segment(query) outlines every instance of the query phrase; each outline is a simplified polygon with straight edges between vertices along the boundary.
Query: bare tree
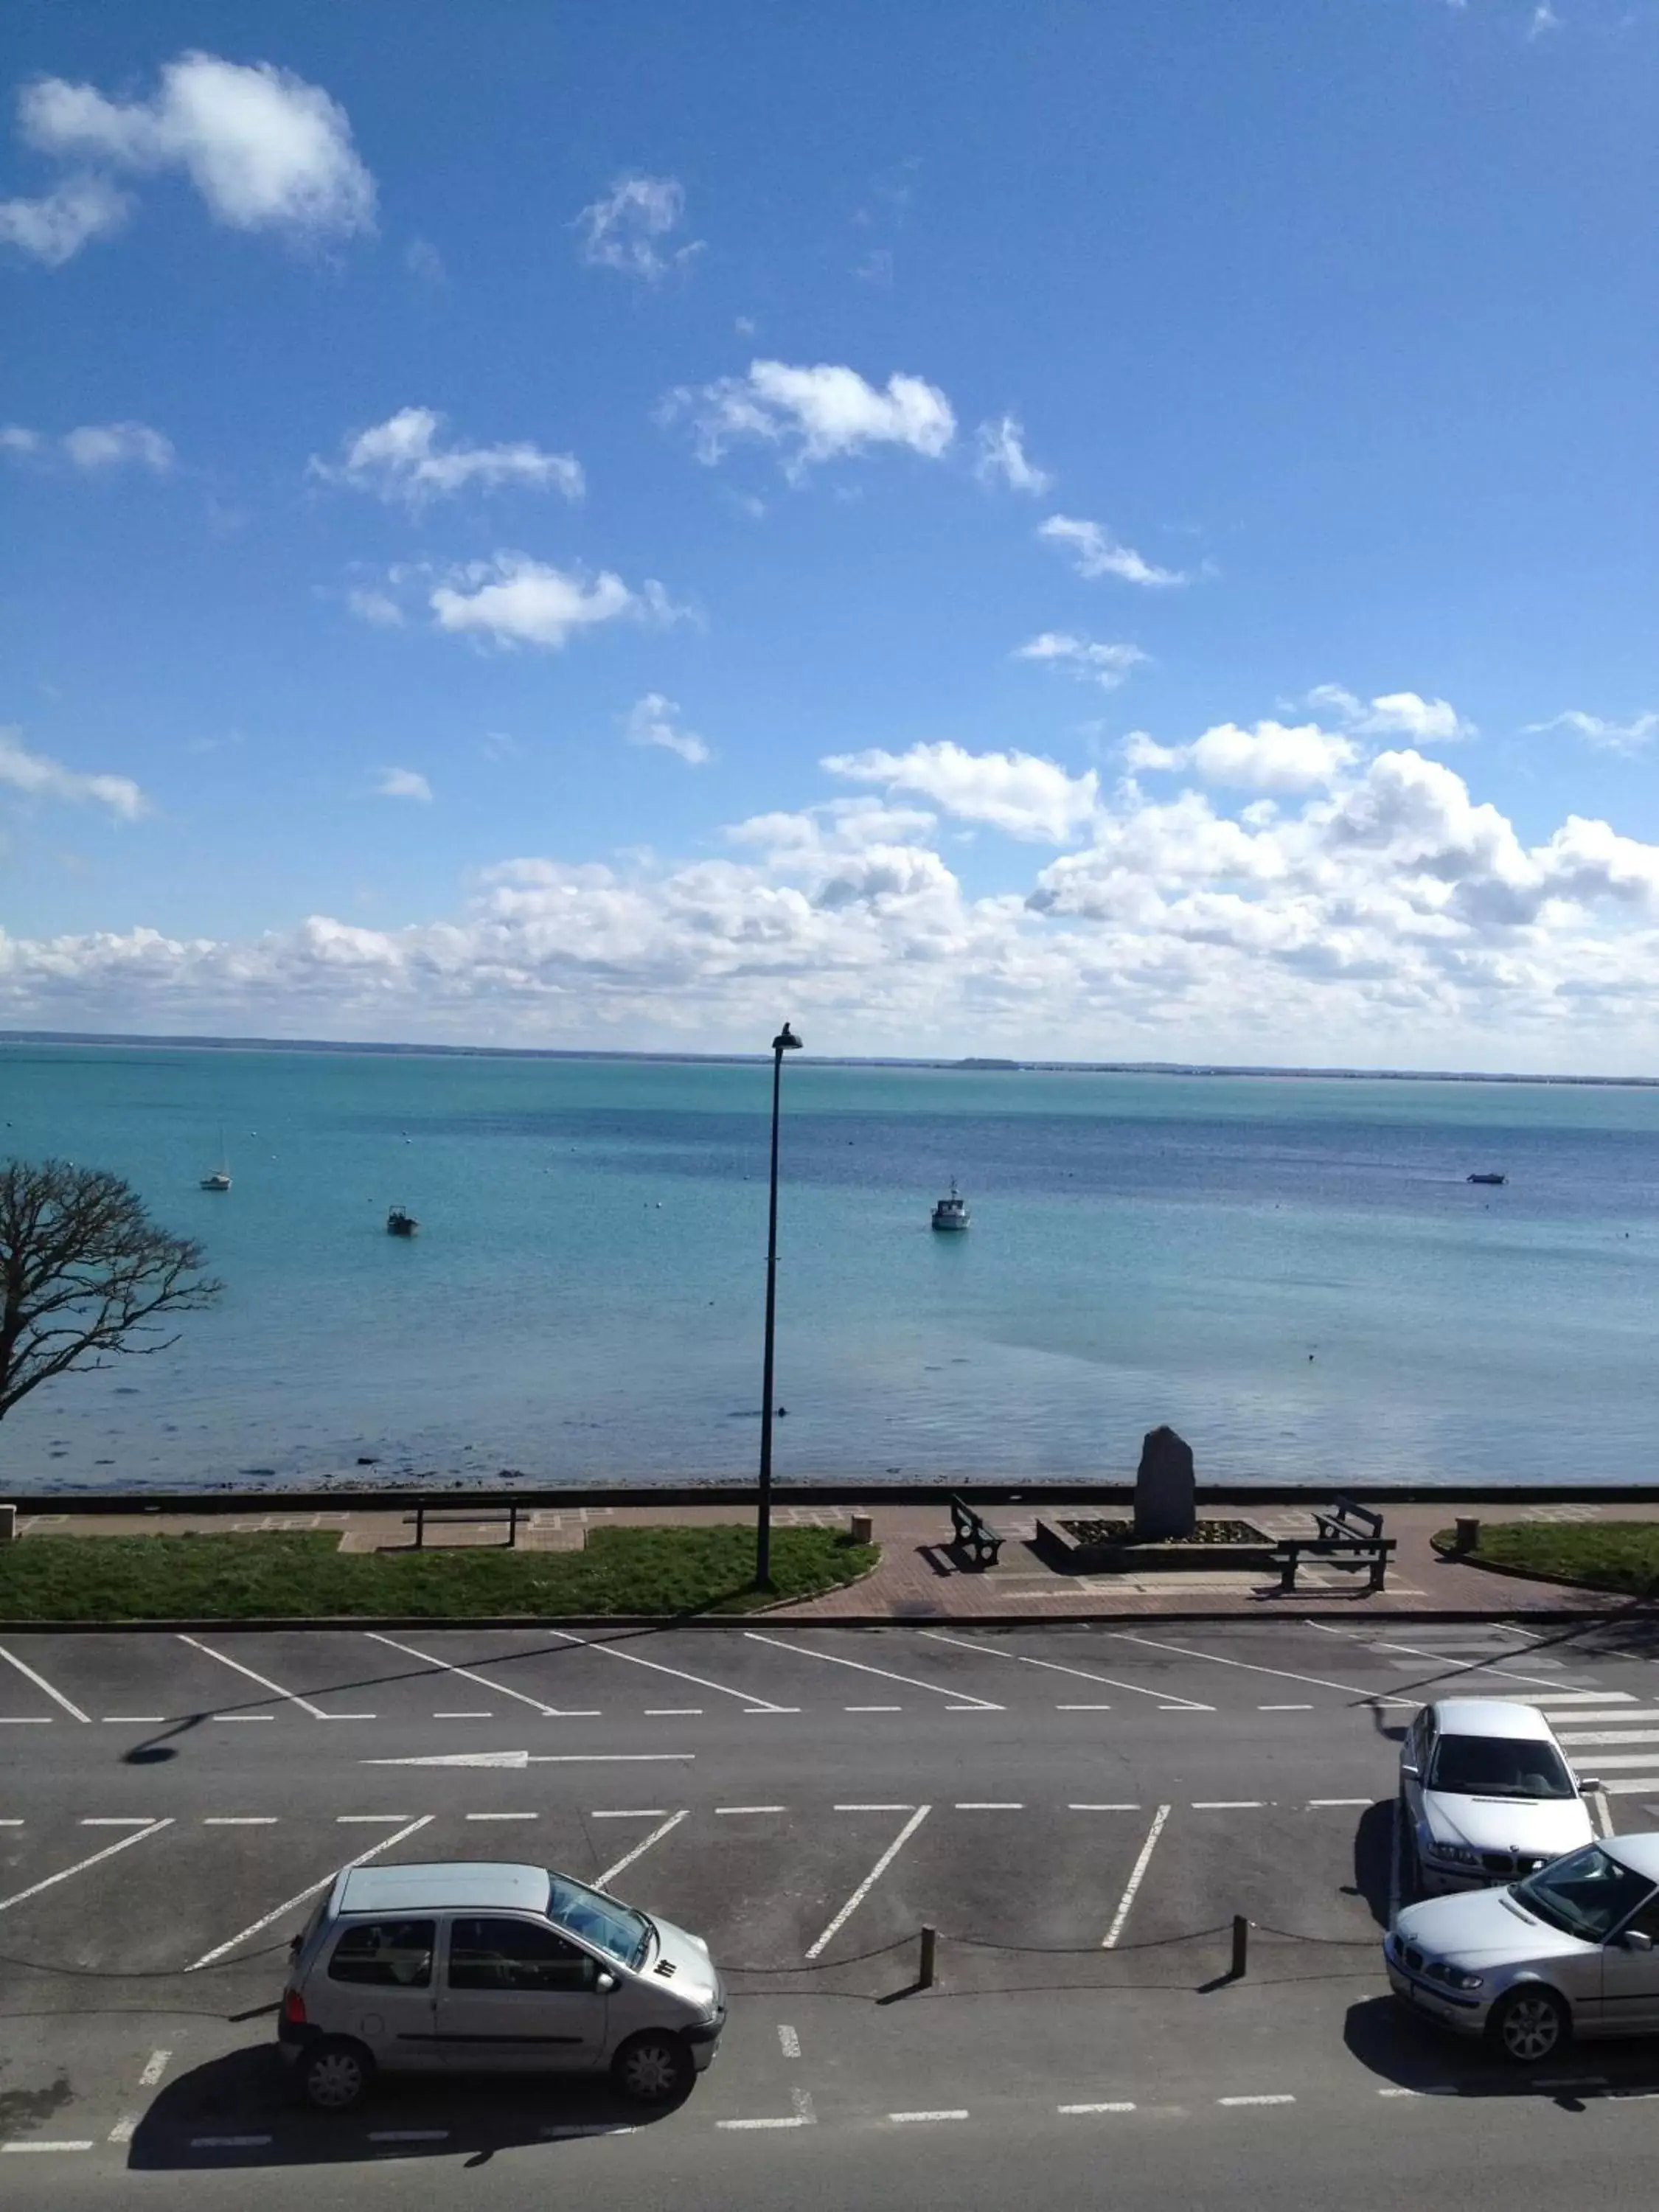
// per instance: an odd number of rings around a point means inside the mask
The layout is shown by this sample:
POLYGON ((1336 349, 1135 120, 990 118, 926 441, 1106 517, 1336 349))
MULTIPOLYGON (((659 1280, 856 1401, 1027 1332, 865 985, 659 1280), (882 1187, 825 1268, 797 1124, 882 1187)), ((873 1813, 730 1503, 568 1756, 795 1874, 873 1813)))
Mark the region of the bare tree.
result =
POLYGON ((178 1340, 163 1330, 171 1316, 210 1304, 223 1286, 201 1273, 205 1254, 194 1240, 174 1236, 153 1221, 135 1190, 115 1175, 51 1158, 37 1164, 12 1159, 0 1166, 0 1419, 38 1385, 71 1369, 107 1367, 115 1356, 154 1353, 178 1340))

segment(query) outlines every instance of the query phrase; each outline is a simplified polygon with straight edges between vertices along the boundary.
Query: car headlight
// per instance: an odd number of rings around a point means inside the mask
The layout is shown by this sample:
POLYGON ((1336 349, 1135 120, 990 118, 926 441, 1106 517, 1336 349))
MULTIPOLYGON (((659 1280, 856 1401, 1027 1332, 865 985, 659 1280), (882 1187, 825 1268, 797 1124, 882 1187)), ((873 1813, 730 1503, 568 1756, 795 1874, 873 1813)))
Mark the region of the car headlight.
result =
POLYGON ((1448 1966, 1443 1969, 1443 1978, 1450 1987, 1463 1991, 1475 1991, 1484 1986, 1484 1978, 1481 1975, 1448 1966))
POLYGON ((1430 1845, 1431 1855, 1436 1858, 1447 1863, 1475 1867, 1480 1864, 1479 1854, 1466 1846, 1431 1840, 1430 1845))

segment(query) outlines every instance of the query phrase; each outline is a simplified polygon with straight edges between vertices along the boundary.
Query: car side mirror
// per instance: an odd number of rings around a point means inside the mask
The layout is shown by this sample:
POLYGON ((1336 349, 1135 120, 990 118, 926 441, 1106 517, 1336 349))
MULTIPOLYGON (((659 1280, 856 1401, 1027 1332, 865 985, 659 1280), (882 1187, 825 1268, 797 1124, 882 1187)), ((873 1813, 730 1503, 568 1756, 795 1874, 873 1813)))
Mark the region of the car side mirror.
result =
POLYGON ((1578 1788, 1581 1796, 1591 1796, 1600 1792, 1603 1785, 1601 1778, 1593 1777, 1583 1777, 1579 1778, 1578 1788))
POLYGON ((1408 1761, 1401 1760, 1401 1775, 1415 1779, 1419 1778, 1419 1769, 1416 1765, 1408 1761))
POLYGON ((594 1986, 597 1991, 603 1994, 609 1994, 615 1991, 617 1986, 617 1978, 607 1971, 602 1970, 597 1975, 594 1986))
POLYGON ((297 1958, 303 1947, 304 1938, 303 1934, 296 1934, 290 1940, 289 1947, 289 1958, 297 1958))
POLYGON ((1650 1953, 1654 1948, 1652 1937, 1642 1930, 1632 1928, 1626 1930, 1620 1940, 1623 1947, 1634 1953, 1650 1953))

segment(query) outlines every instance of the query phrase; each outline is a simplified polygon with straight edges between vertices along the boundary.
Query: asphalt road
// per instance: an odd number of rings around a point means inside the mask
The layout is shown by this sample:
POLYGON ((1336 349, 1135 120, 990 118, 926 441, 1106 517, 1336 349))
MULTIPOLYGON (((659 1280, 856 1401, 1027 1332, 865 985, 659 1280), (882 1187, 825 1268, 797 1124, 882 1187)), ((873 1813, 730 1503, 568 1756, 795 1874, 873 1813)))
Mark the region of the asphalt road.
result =
POLYGON ((1543 1705, 1579 1765, 1605 1777, 1604 1822, 1659 1828, 1659 1674, 1632 1632, 1328 1628, 1280 1620, 1259 1626, 1023 1631, 751 1629, 566 1637, 549 1632, 0 1637, 0 2201, 70 2208, 161 2192, 188 2204, 510 2202, 545 2184, 606 2203, 1006 2204, 1039 2173, 1048 2201, 1186 2196, 1220 2207, 1271 2186, 1294 2203, 1395 2204, 1408 2185, 1512 2205, 1580 2193, 1584 2157, 1615 2205, 1647 2189, 1647 2095, 1659 2093, 1659 2047, 1593 2045, 1533 2082, 1401 2019, 1384 1994, 1376 1943, 1389 1913, 1397 1738, 1419 1703, 1454 1686, 1543 1705), (325 2122, 289 2104, 270 2046, 287 1938, 339 1864, 355 1858, 526 1857, 588 1876, 708 1936, 733 1985, 732 2020, 717 2063, 679 2112, 641 2122, 593 2084, 388 2083, 364 2115, 325 2122), (940 1930, 939 1986, 913 1989, 921 1924, 940 1930), (1226 1980, 1233 1914, 1254 1923, 1247 1978, 1226 1980))

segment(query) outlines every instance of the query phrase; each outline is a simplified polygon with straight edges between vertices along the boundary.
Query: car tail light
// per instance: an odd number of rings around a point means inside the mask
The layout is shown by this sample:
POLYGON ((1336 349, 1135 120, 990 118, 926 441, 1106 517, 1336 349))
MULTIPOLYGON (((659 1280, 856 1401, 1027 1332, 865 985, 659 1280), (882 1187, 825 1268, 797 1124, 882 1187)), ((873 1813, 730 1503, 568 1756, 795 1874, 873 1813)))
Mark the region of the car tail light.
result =
POLYGON ((291 2025, 305 2025, 307 2018, 305 2004, 301 1992, 296 1989, 289 1989, 285 1993, 283 2007, 283 2019, 291 2025))

